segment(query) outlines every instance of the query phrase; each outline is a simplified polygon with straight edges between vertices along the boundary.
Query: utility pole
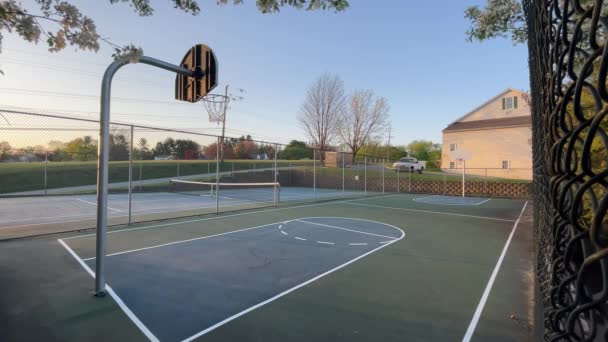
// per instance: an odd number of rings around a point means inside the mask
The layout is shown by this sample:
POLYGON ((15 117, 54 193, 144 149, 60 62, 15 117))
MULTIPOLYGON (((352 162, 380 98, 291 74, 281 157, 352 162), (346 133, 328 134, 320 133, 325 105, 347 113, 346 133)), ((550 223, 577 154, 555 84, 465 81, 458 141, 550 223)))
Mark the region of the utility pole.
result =
MULTIPOLYGON (((221 152, 220 150, 221 162, 225 161, 224 160, 224 154, 225 134, 225 130, 226 118, 227 108, 229 101, 228 99, 227 101, 224 108, 224 112, 222 118, 222 125, 221 146, 221 152)), ((228 97, 228 85, 226 85, 225 90, 225 95, 227 99, 228 97)))

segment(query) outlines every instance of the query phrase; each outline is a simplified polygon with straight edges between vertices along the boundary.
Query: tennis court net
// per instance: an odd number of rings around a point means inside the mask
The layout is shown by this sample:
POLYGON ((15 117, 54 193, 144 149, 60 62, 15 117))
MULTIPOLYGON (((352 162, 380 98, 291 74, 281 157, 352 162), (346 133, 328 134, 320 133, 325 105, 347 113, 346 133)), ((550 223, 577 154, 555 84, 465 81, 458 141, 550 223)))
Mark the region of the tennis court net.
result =
POLYGON ((228 201, 240 201, 263 202, 278 204, 280 199, 280 183, 276 182, 258 183, 227 183, 205 182, 170 179, 169 192, 188 195, 201 196, 217 197, 221 200, 228 201))

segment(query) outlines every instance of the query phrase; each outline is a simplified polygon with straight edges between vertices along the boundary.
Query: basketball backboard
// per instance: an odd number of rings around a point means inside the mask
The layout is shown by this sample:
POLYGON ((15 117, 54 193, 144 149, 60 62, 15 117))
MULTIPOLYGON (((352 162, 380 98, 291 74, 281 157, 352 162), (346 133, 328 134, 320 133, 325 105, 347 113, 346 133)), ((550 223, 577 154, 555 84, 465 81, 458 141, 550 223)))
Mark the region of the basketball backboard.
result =
POLYGON ((216 87, 217 83, 218 66, 216 58, 212 50, 207 46, 203 44, 198 44, 188 50, 181 62, 180 66, 196 72, 196 77, 189 77, 184 75, 178 74, 175 81, 175 99, 190 102, 196 102, 216 87))
POLYGON ((452 151, 450 152, 450 156, 451 160, 464 160, 462 161, 470 160, 471 158, 471 153, 467 151, 459 150, 457 151, 452 151))

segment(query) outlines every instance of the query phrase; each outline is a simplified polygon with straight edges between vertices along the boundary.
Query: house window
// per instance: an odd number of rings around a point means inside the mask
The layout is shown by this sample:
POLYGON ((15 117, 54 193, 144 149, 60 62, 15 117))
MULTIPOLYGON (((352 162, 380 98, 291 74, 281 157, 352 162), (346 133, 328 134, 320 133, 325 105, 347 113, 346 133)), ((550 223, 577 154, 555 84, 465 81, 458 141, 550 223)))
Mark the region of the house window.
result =
POLYGON ((502 165, 502 169, 510 169, 510 161, 508 160, 502 160, 501 167, 502 165))
POLYGON ((450 152, 456 151, 456 144, 450 144, 450 152))
POLYGON ((504 110, 508 110, 517 109, 518 107, 518 100, 517 96, 513 96, 515 97, 506 97, 502 98, 502 109, 504 110))
POLYGON ((455 167, 455 162, 450 162, 450 169, 454 169, 455 167))

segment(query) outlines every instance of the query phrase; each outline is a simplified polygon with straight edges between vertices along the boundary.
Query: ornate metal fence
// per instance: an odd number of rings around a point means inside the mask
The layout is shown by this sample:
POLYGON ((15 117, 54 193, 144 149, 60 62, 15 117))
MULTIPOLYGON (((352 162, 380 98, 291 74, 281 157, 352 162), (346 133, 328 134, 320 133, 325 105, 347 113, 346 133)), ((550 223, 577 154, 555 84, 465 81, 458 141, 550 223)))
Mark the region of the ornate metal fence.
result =
POLYGON ((544 313, 544 338, 548 341, 608 341, 608 223, 606 213, 608 206, 607 128, 608 94, 606 79, 608 68, 608 5, 605 1, 579 0, 523 0, 529 35, 529 57, 533 124, 534 192, 535 204, 534 211, 538 285, 544 313))

